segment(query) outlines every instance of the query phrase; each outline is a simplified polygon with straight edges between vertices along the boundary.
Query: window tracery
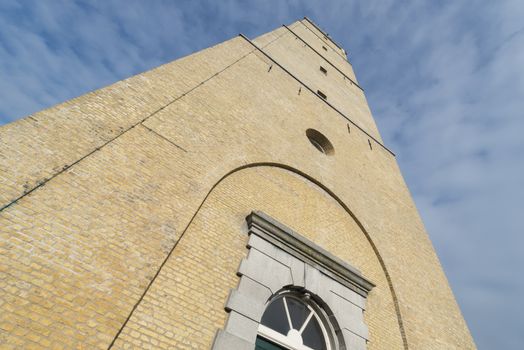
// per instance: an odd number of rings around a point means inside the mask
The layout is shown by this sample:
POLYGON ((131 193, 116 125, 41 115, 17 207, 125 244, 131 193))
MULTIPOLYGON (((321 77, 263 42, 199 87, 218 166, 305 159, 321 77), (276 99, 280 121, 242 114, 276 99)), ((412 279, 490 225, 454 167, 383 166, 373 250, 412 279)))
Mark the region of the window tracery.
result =
POLYGON ((284 293, 273 299, 268 305, 262 317, 261 322, 258 328, 258 334, 256 350, 264 350, 269 348, 266 343, 272 343, 275 349, 310 350, 331 350, 331 346, 330 337, 325 322, 319 313, 319 308, 310 299, 308 294, 288 293, 284 293))

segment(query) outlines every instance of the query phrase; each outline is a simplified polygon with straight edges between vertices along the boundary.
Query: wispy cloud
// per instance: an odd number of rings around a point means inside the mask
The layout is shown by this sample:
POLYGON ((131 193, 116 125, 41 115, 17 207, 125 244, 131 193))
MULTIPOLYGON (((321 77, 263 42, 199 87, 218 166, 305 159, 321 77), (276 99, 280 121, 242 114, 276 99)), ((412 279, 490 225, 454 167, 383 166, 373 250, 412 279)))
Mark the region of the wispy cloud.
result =
POLYGON ((524 24, 524 3, 518 0, 413 2, 409 1, 251 1, 113 1, 4 1, 0 6, 0 123, 9 121, 222 41, 242 32, 252 37, 306 15, 313 18, 346 48, 388 146, 394 149, 471 330, 480 348, 520 349, 524 341, 522 330, 524 323, 524 281, 519 278, 524 261, 524 225, 520 219, 521 200, 524 196, 524 97, 524 24))
POLYGON ((524 189, 524 163, 522 155, 524 144, 524 75, 522 69, 524 58, 524 36, 522 32, 523 3, 503 1, 486 5, 475 2, 449 2, 392 8, 381 20, 385 24, 360 38, 372 37, 372 43, 356 42, 354 63, 387 143, 398 151, 400 163, 469 325, 480 348, 519 349, 524 342, 524 335, 519 331, 524 325, 524 303, 520 297, 524 292, 524 283, 518 277, 524 264, 524 225, 519 217, 524 189), (403 17, 403 22, 393 24, 393 32, 388 31, 389 21, 403 17))

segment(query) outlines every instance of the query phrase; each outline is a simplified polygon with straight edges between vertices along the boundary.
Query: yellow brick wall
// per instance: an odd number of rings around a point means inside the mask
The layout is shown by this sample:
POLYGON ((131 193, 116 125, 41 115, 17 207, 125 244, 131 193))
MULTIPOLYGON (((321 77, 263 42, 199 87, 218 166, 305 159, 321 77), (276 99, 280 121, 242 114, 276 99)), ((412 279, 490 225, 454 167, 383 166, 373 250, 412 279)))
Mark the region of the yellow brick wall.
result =
MULTIPOLYGON (((283 27, 274 32, 279 38, 268 43, 264 37, 261 41, 264 46, 264 51, 292 74, 297 77, 306 85, 311 87, 315 93, 318 89, 327 95, 327 101, 333 105, 358 125, 364 129, 376 139, 381 140, 379 132, 366 102, 363 90, 354 83, 355 79, 352 72, 347 72, 348 67, 352 66, 346 61, 340 62, 328 60, 333 58, 328 55, 324 59, 320 54, 324 54, 323 50, 315 52, 301 40, 296 35, 311 34, 299 21, 289 26, 292 32, 283 27), (327 74, 320 72, 320 65, 327 70, 327 74)), ((332 54, 340 60, 342 60, 338 54, 332 54)), ((319 38, 313 37, 311 41, 319 38)), ((258 38, 254 41, 258 44, 258 38)))
POLYGON ((402 348, 402 342, 391 295, 381 266, 364 234, 352 218, 336 200, 308 180, 288 170, 270 166, 261 166, 241 170, 230 175, 217 186, 206 200, 170 257, 159 276, 133 316, 114 348, 123 348, 126 343, 132 347, 147 348, 147 344, 157 345, 163 343, 165 347, 206 349, 210 347, 215 330, 222 327, 226 316, 223 308, 230 289, 235 288, 239 279, 236 274, 240 261, 246 255, 247 231, 245 217, 253 210, 262 210, 361 270, 363 274, 377 284, 369 296, 367 304, 366 321, 370 328, 371 339, 369 349, 402 348), (149 332, 141 332, 143 323, 150 324, 149 332), (170 340, 165 333, 173 334, 170 340))
POLYGON ((356 77, 353 71, 352 65, 348 63, 347 55, 340 51, 342 50, 330 40, 325 38, 323 33, 318 30, 311 22, 306 19, 304 19, 294 23, 289 26, 293 31, 311 45, 317 52, 321 52, 326 58, 334 64, 353 80, 356 81, 356 77), (324 50, 321 46, 325 46, 328 50, 324 50))
POLYGON ((215 46, 104 88, 76 98, 23 119, 0 127, 0 209, 10 203, 53 176, 111 141, 159 110, 172 103, 189 91, 222 70, 254 48, 240 38, 234 38, 226 45, 215 46))
MULTIPOLYGON (((178 347, 207 348, 215 331, 223 326, 225 294, 238 282, 234 273, 245 250, 245 231, 240 230, 247 210, 262 209, 361 269, 377 286, 370 296, 366 318, 372 332, 370 348, 400 348, 398 322, 392 325, 395 293, 409 349, 474 348, 474 344, 392 154, 372 140, 368 145, 369 136, 355 128, 348 134, 346 119, 305 88, 299 96, 300 84, 241 37, 78 98, 0 128, 0 349, 106 349, 132 314, 114 345, 123 348, 138 340, 154 348, 176 343, 178 347), (300 171, 331 192, 332 197, 302 178, 276 169, 253 169, 233 174, 211 191, 229 172, 255 164, 277 164, 300 171), (333 157, 320 154, 304 135, 307 128, 315 128, 327 136, 336 148, 333 157), (159 311, 161 304, 182 300, 185 304, 159 311), (358 231, 342 206, 347 206, 361 226, 358 231), (264 191, 255 195, 252 186, 264 184, 264 191), (386 272, 394 290, 388 290, 386 272), (365 245, 364 232, 371 242, 365 245), (382 270, 376 268, 381 258, 382 270), (379 256, 370 249, 372 243, 379 256), (172 255, 165 260, 177 242, 172 255), (204 288, 193 292, 195 286, 204 288)), ((265 37, 265 45, 288 45, 278 32, 265 37)), ((306 54, 298 64, 317 67, 318 62, 306 54)), ((325 88, 333 89, 334 80, 328 80, 325 88)))

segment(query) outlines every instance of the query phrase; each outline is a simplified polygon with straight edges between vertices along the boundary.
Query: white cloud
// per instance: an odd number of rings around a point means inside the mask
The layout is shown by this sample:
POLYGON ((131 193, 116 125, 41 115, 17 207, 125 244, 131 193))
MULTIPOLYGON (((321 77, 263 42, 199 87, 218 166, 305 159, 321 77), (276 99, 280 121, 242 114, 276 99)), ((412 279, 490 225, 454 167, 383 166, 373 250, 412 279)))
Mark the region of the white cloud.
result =
MULTIPOLYGON (((366 60, 368 56, 355 56, 357 69, 364 87, 369 83, 368 94, 371 106, 379 106, 374 112, 387 143, 398 152, 401 165, 464 313, 480 348, 518 349, 524 342, 524 335, 516 329, 524 325, 524 304, 520 297, 524 292, 524 285, 518 277, 524 264, 524 226, 519 218, 522 198, 524 194, 524 164, 522 160, 524 121, 524 75, 521 68, 524 61, 524 36, 516 13, 522 14, 522 4, 503 2, 487 7, 455 2, 438 8, 424 7, 407 16, 416 20, 402 23, 397 37, 382 35, 380 28, 368 36, 375 36, 374 43, 380 47, 366 53, 371 56, 376 51, 402 51, 404 55, 395 54, 386 56, 379 73, 373 72, 366 76, 366 62, 358 63, 359 59, 366 60), (400 90, 382 87, 379 76, 390 76, 386 81, 399 81, 400 90)), ((387 18, 383 18, 385 28, 389 26, 387 18)), ((395 13, 384 15, 395 19, 395 13)), ((366 51, 366 45, 361 43, 361 50, 366 51)))

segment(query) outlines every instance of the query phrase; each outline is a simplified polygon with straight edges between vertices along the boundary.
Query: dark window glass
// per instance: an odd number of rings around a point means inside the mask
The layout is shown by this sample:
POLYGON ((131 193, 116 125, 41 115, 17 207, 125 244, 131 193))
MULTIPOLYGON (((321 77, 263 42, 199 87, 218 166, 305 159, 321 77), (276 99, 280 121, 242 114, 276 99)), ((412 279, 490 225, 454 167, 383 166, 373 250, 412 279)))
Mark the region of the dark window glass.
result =
POLYGON ((279 346, 274 344, 263 338, 259 337, 257 337, 255 346, 255 350, 285 350, 285 348, 279 346))
POLYGON ((288 323, 286 314, 282 298, 279 298, 270 304, 265 311, 262 318, 261 323, 266 326, 286 336, 290 328, 288 323))
POLYGON ((299 301, 293 298, 286 298, 288 308, 293 328, 297 330, 300 330, 310 312, 306 305, 299 301))
POLYGON ((318 350, 326 350, 326 343, 320 326, 316 318, 314 316, 308 323, 302 334, 303 344, 313 349, 318 350))

